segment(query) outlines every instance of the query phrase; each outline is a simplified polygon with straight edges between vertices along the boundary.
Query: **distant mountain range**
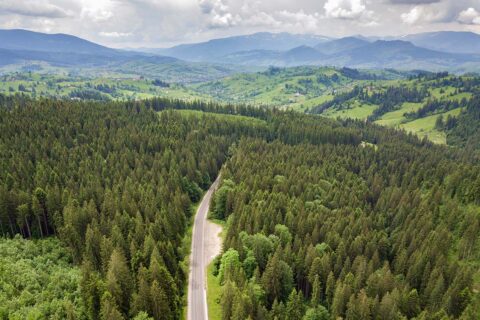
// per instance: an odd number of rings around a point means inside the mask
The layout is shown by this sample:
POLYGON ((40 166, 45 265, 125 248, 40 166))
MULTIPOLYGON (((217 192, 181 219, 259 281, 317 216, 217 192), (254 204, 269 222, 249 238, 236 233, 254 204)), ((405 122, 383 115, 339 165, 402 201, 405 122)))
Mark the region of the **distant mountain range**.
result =
POLYGON ((256 33, 251 35, 228 37, 195 44, 185 44, 166 49, 143 49, 137 52, 109 48, 74 36, 63 34, 47 34, 21 30, 0 30, 0 66, 39 61, 62 67, 105 67, 114 70, 126 70, 131 73, 142 72, 151 77, 150 69, 158 69, 164 72, 165 68, 153 68, 159 65, 175 65, 174 72, 188 72, 193 75, 198 74, 197 80, 207 78, 202 72, 208 72, 213 67, 216 76, 226 75, 248 66, 256 66, 260 67, 275 66, 325 65, 361 68, 382 68, 440 70, 459 72, 480 71, 480 35, 468 32, 438 32, 417 34, 394 38, 363 37, 359 36, 334 39, 324 36, 281 33, 256 33))
POLYGON ((480 35, 469 32, 436 32, 411 35, 394 38, 365 37, 359 36, 336 39, 320 36, 308 36, 303 35, 259 33, 248 36, 239 36, 213 40, 201 43, 176 46, 168 49, 157 50, 156 52, 182 59, 193 61, 211 62, 220 60, 232 64, 266 66, 330 65, 335 66, 344 66, 360 68, 383 68, 441 70, 446 70, 459 72, 480 71, 480 35))
POLYGON ((286 51, 299 46, 314 46, 320 43, 329 41, 331 39, 323 36, 311 35, 292 34, 286 33, 272 33, 262 32, 249 35, 229 37, 220 39, 214 39, 206 42, 194 44, 184 44, 166 49, 152 49, 149 51, 165 55, 170 56, 185 60, 194 61, 211 61, 218 58, 241 51, 260 50, 286 51))
POLYGON ((168 81, 185 83, 206 81, 221 78, 238 71, 239 67, 230 67, 219 64, 182 61, 177 58, 158 55, 153 53, 128 51, 109 48, 71 35, 63 34, 49 34, 20 30, 0 30, 0 73, 2 67, 7 67, 8 72, 16 67, 22 70, 31 65, 42 68, 39 64, 47 64, 51 66, 74 70, 77 74, 88 69, 88 74, 99 72, 115 72, 133 75, 146 76, 150 78, 158 78, 168 81))
POLYGON ((417 46, 439 51, 442 51, 452 53, 475 54, 480 54, 480 35, 472 32, 457 32, 445 31, 443 32, 433 32, 416 34, 398 38, 400 40, 408 41, 417 46))

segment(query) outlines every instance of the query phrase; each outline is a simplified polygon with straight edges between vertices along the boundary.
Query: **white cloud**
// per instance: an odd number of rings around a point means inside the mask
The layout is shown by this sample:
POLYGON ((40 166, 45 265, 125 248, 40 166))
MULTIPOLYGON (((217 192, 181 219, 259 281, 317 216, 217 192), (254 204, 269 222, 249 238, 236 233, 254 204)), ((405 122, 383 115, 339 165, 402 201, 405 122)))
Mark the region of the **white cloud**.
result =
POLYGON ((82 0, 82 9, 80 13, 80 17, 94 20, 92 21, 98 22, 105 21, 113 17, 114 3, 110 0, 82 0))
POLYGON ((460 12, 458 16, 458 21, 463 24, 480 25, 480 12, 475 9, 476 8, 471 7, 461 12, 460 12))
POLYGON ((372 16, 373 12, 367 9, 364 0, 327 0, 324 6, 325 11, 327 18, 346 19, 354 19, 352 20, 368 18, 372 16))
POLYGON ((396 4, 411 4, 415 5, 424 4, 437 3, 441 1, 442 0, 389 0, 391 3, 396 4))
POLYGON ((408 12, 401 14, 401 18, 403 22, 407 24, 412 25, 420 23, 424 23, 441 22, 446 19, 448 12, 437 7, 431 6, 419 5, 414 7, 408 12))
POLYGON ((14 0, 2 0, 0 3, 0 12, 4 11, 9 13, 26 16, 35 17, 59 18, 63 18, 69 15, 67 11, 60 7, 43 0, 20 0, 22 1, 14 0))
POLYGON ((123 38, 127 37, 132 36, 132 33, 128 32, 100 32, 99 35, 103 37, 114 38, 123 38))

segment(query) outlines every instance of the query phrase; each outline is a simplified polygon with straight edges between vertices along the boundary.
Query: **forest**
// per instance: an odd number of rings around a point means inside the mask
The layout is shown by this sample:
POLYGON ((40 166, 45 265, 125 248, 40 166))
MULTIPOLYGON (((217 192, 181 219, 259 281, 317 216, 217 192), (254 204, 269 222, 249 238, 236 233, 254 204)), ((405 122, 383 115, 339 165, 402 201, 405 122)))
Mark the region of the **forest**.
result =
POLYGON ((453 153, 446 157, 443 150, 435 147, 415 146, 401 141, 381 142, 374 147, 351 144, 332 144, 328 142, 317 146, 308 143, 292 144, 277 141, 270 143, 257 139, 242 139, 236 153, 227 163, 222 187, 218 190, 213 205, 215 218, 228 220, 223 256, 216 261, 216 274, 224 289, 221 301, 224 319, 479 319, 478 280, 478 236, 480 229, 480 168, 477 162, 464 161, 453 153))
MULTIPOLYGON (((157 98, 143 101, 113 102, 64 101, 0 95, 0 232, 4 238, 20 237, 37 241, 59 239, 79 275, 77 299, 66 303, 65 311, 71 319, 182 319, 186 280, 185 251, 182 244, 191 220, 193 206, 222 169, 222 184, 212 201, 212 216, 226 221, 227 228, 222 256, 216 260, 215 274, 222 287, 221 305, 224 319, 478 319, 479 294, 480 170, 478 154, 472 150, 435 145, 413 135, 362 121, 338 120, 267 108, 157 98), (188 115, 173 109, 197 110, 203 112, 188 115)), ((0 308, 2 318, 14 319, 16 306, 0 308)), ((38 308, 39 317, 52 318, 52 312, 38 308)))
POLYGON ((83 319, 121 319, 133 317, 144 312, 156 319, 180 319, 182 307, 180 299, 183 294, 185 278, 182 262, 185 253, 180 250, 191 213, 191 204, 199 199, 203 188, 207 188, 216 176, 221 165, 225 160, 230 146, 240 134, 261 135, 266 129, 256 123, 250 124, 226 120, 219 122, 214 117, 194 118, 167 111, 159 114, 141 103, 89 103, 2 97, 2 107, 0 111, 0 165, 0 231, 4 238, 19 234, 26 238, 42 239, 51 236, 58 237, 68 248, 74 262, 81 268, 81 284, 82 310, 75 310, 83 319))

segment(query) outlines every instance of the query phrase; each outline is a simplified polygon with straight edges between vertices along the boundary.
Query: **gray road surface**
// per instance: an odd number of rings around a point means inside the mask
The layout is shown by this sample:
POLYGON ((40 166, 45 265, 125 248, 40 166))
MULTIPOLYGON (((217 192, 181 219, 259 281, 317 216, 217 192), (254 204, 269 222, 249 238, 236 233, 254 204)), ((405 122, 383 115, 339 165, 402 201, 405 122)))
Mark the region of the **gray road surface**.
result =
POLYGON ((208 320, 208 314, 206 296, 206 270, 208 263, 205 252, 205 238, 206 220, 212 195, 218 185, 220 176, 219 176, 204 196, 197 210, 194 222, 192 237, 192 243, 190 261, 190 267, 188 291, 188 313, 187 320, 208 320))

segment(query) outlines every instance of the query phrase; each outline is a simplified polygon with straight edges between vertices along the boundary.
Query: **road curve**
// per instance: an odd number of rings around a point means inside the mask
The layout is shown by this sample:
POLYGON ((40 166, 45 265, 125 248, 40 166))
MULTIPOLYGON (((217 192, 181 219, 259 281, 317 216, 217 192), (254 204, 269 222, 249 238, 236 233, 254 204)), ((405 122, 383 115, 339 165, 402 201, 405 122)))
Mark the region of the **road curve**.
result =
POLYGON ((205 258, 205 232, 207 215, 209 210, 209 206, 212 195, 219 183, 220 174, 204 196, 197 210, 194 222, 192 237, 192 242, 190 260, 190 266, 188 290, 188 305, 187 320, 208 320, 208 312, 206 296, 206 274, 207 262, 205 258))

